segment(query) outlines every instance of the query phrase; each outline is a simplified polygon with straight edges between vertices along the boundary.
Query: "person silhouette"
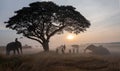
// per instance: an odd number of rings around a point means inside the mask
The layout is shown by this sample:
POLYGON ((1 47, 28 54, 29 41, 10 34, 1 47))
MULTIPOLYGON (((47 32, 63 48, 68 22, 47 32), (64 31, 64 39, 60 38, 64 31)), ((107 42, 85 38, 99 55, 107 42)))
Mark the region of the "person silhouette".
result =
POLYGON ((62 47, 62 50, 61 50, 64 55, 66 47, 65 45, 65 43, 62 47))
POLYGON ((15 42, 18 42, 18 38, 15 38, 15 42))
MULTIPOLYGON (((18 49, 19 50, 19 48, 22 54, 22 46, 21 42, 18 41, 18 38, 15 38, 15 43, 18 44, 16 45, 20 47, 17 47, 18 49)), ((19 51, 17 52, 19 53, 19 51)))

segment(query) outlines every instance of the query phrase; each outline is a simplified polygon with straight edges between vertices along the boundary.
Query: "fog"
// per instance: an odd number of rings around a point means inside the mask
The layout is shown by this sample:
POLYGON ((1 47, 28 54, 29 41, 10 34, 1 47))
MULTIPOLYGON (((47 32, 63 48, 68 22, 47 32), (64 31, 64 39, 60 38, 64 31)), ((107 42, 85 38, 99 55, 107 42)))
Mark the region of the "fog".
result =
MULTIPOLYGON (((99 46, 102 45, 103 47, 108 49, 109 52, 110 50, 111 55, 113 55, 117 56, 115 55, 120 56, 120 44, 106 43, 94 43, 95 46, 99 46)), ((43 49, 42 47, 33 47, 31 48, 23 48, 23 54, 33 54, 38 53, 44 50, 43 49)), ((79 52, 80 54, 85 52, 84 51, 84 50, 87 46, 92 45, 90 43, 88 44, 83 44, 79 45, 79 52)), ((74 48, 70 45, 66 45, 65 53, 68 53, 70 49, 74 48)), ((5 48, 2 48, 1 46, 0 51, 1 54, 5 54, 6 52, 5 48)), ((50 45, 50 50, 55 51, 57 50, 55 49, 59 47, 60 46, 57 47, 51 47, 50 45)), ((13 54, 13 51, 12 51, 9 53, 13 54)))

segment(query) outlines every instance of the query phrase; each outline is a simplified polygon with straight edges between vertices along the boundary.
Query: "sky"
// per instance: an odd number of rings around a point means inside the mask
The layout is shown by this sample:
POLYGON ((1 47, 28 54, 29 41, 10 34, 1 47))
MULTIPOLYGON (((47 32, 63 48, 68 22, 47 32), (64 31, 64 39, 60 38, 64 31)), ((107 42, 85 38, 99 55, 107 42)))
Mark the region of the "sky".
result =
MULTIPOLYGON (((23 36, 15 33, 17 32, 10 29, 5 28, 5 26, 4 22, 7 21, 8 21, 8 19, 14 15, 14 11, 16 11, 20 9, 29 5, 30 3, 38 1, 52 1, 59 5, 71 5, 76 8, 77 12, 78 11, 89 20, 91 24, 90 28, 86 29, 88 30, 83 33, 78 34, 80 35, 73 35, 76 37, 72 40, 67 40, 66 37, 71 33, 67 33, 60 35, 56 35, 51 38, 50 43, 50 47, 56 47, 62 44, 70 45, 74 44, 91 43, 99 43, 120 42, 120 0, 0 0, 0 45, 5 45, 10 42, 14 41, 15 38, 19 38, 23 36)), ((33 46, 41 46, 38 42, 28 39, 24 37, 21 39, 18 40, 21 41, 23 45, 26 44, 33 46)))

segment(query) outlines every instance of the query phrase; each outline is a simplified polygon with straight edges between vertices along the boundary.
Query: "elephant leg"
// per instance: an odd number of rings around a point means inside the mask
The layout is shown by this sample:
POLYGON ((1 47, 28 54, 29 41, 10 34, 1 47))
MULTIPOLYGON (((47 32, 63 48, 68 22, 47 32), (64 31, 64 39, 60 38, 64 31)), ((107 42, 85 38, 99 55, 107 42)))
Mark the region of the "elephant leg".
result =
POLYGON ((20 48, 21 54, 23 53, 22 50, 22 48, 20 48))
POLYGON ((14 54, 16 54, 16 52, 17 51, 13 50, 14 54))
POLYGON ((17 53, 20 54, 19 51, 19 49, 17 49, 17 53))
POLYGON ((18 48, 19 54, 22 54, 22 48, 20 48, 22 47, 18 48))

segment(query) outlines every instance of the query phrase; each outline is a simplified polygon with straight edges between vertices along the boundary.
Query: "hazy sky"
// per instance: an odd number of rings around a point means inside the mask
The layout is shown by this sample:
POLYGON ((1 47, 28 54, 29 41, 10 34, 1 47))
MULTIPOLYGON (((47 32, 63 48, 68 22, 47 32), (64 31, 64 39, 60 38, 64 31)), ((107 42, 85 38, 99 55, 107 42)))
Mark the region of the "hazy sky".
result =
MULTIPOLYGON (((8 42, 13 41, 17 37, 19 38, 20 36, 21 35, 17 35, 15 31, 8 29, 5 28, 5 24, 3 22, 8 20, 8 19, 14 15, 14 11, 21 9, 21 8, 30 5, 28 4, 33 2, 40 1, 52 1, 58 4, 59 5, 71 5, 75 7, 76 7, 77 12, 78 11, 84 16, 91 22, 91 26, 83 33, 78 34, 80 35, 75 35, 75 39, 70 41, 71 40, 67 40, 66 37, 69 33, 65 33, 65 34, 52 37, 51 41, 50 42, 50 46, 59 46, 61 44, 79 44, 83 43, 100 42, 116 42, 120 41, 120 0, 0 0, 0 45, 6 45, 8 42)), ((33 45, 33 46, 38 45, 39 47, 38 43, 28 39, 24 38, 22 39, 18 39, 24 44, 33 45), (35 44, 32 44, 33 43, 35 44)))

